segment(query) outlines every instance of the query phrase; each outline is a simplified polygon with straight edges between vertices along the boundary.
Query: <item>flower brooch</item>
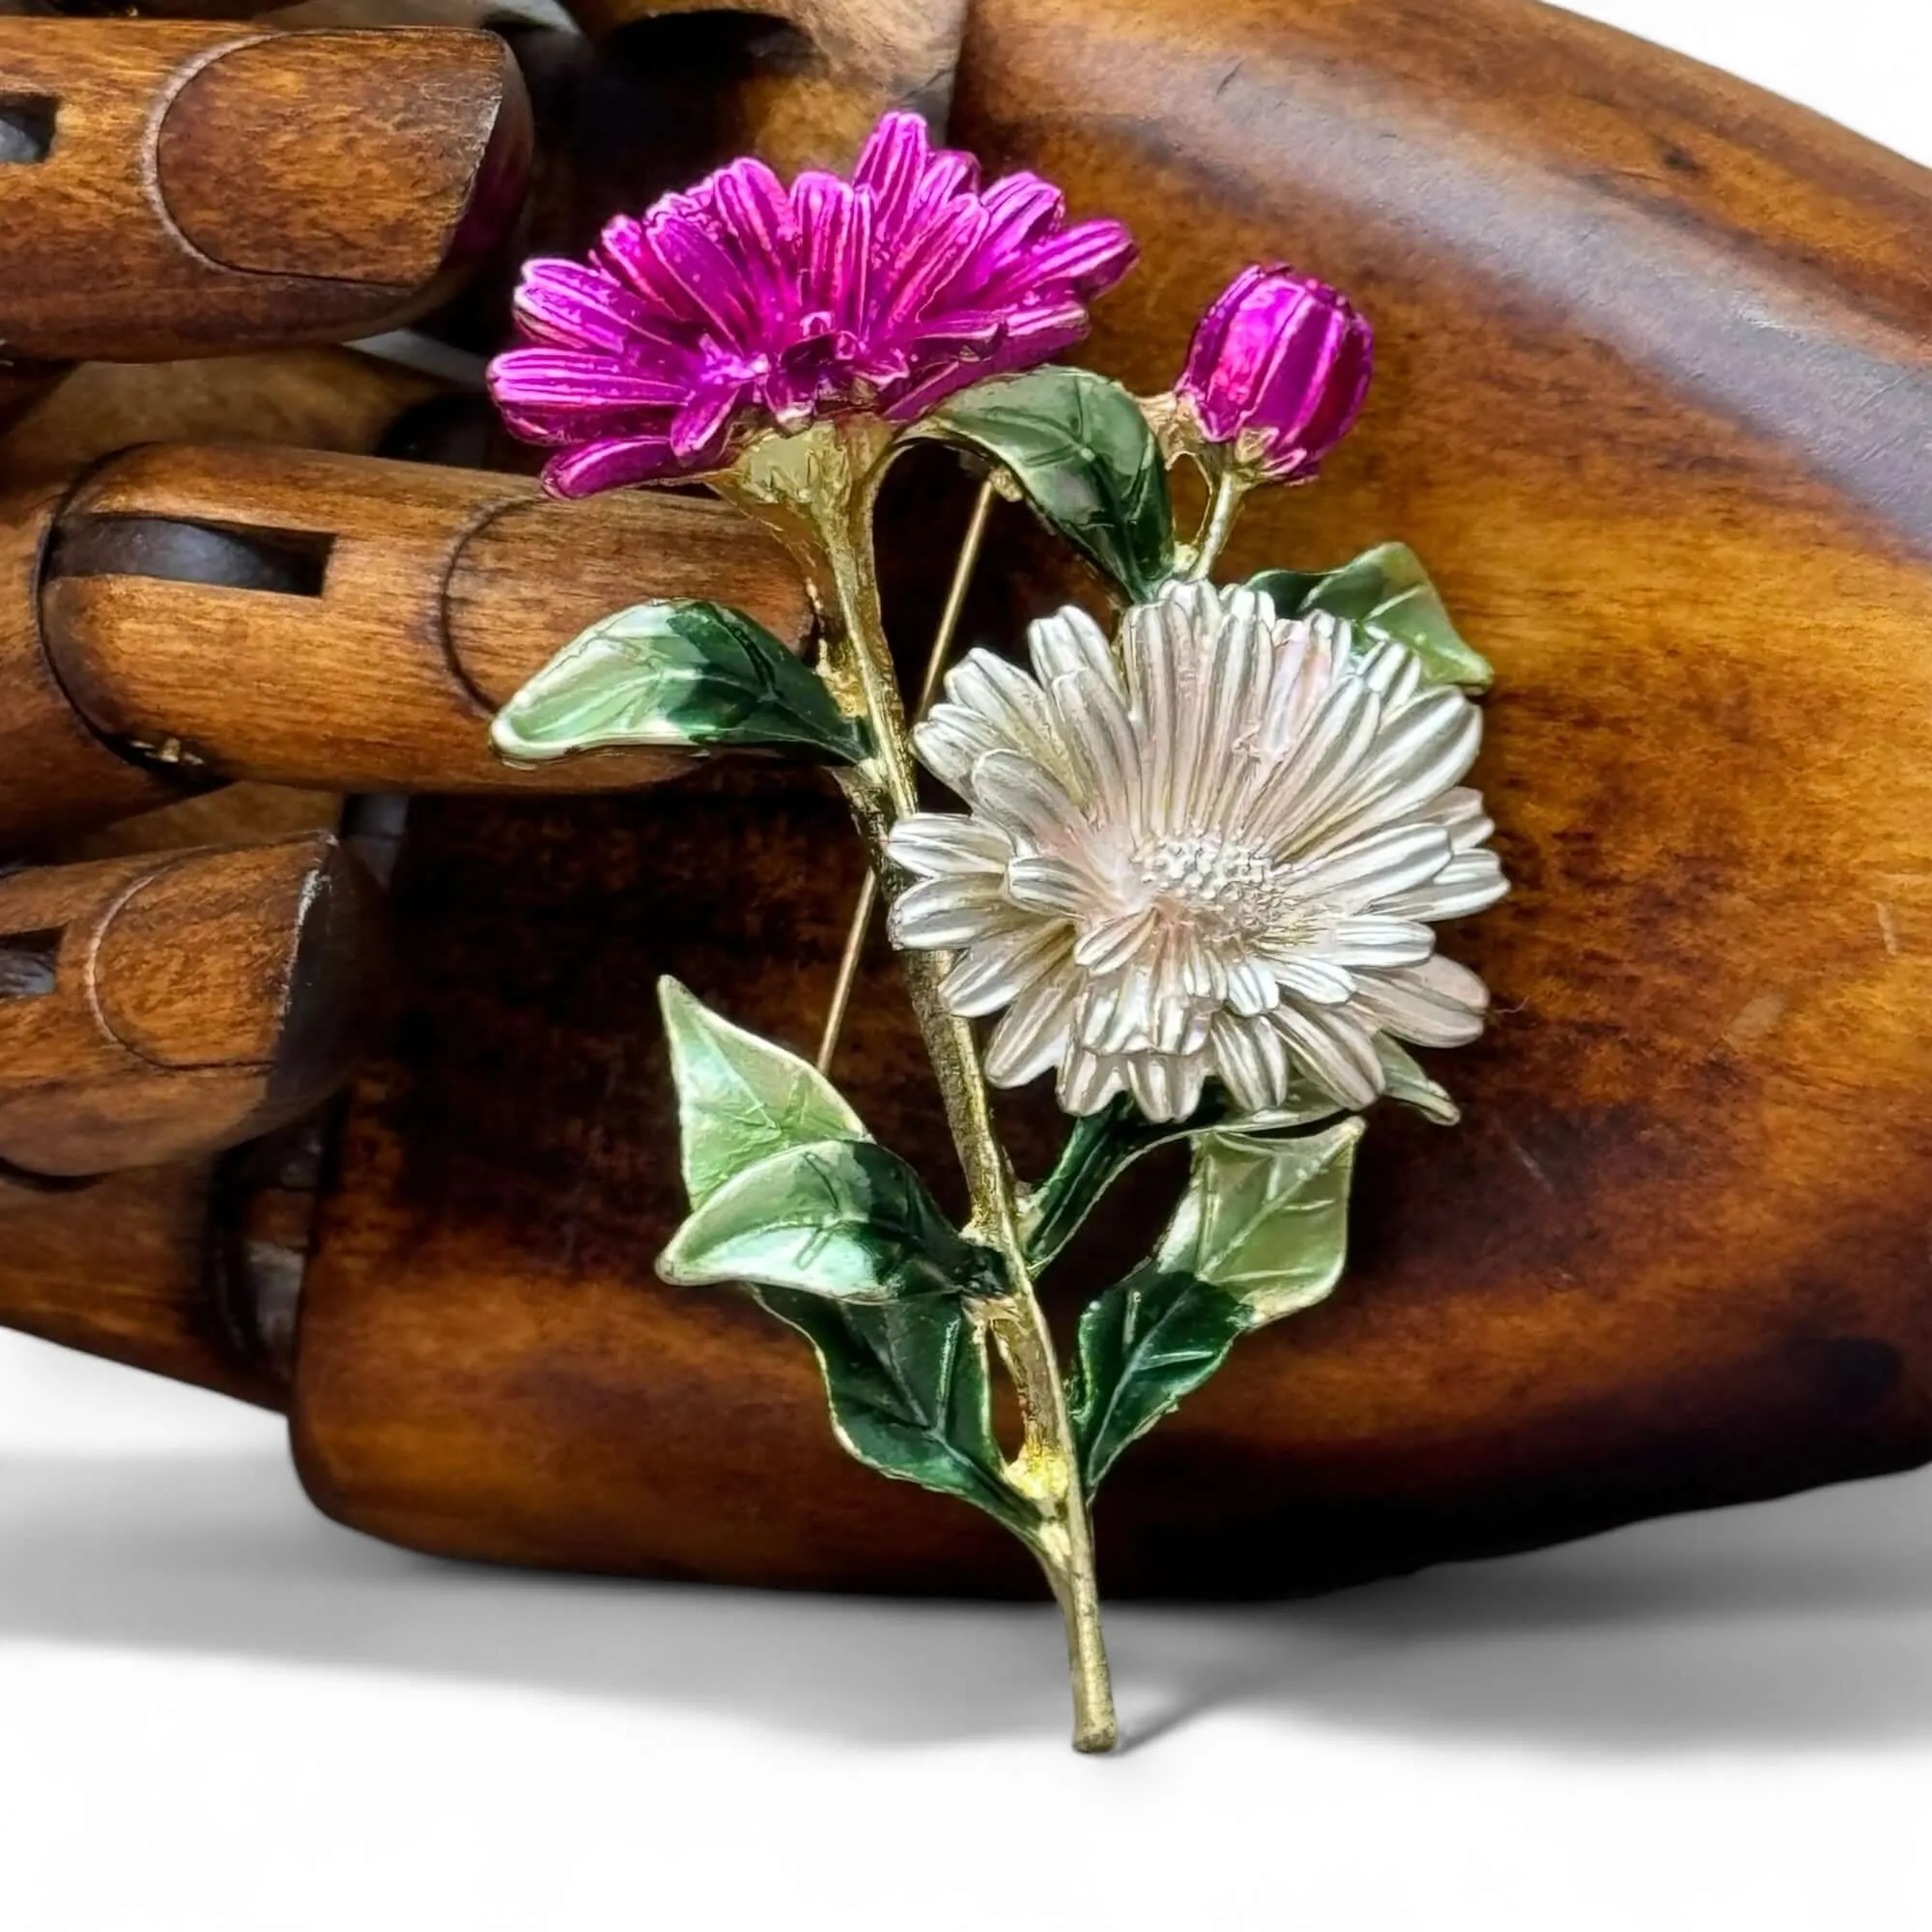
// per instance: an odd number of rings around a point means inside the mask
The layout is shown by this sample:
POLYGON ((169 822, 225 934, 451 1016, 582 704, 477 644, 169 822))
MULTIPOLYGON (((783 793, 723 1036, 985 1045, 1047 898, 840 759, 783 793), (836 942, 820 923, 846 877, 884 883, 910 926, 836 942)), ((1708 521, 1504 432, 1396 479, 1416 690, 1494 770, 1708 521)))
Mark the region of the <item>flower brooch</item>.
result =
POLYGON ((815 1348, 838 1440, 872 1468, 976 1504, 1022 1540, 1039 1562, 1066 1621, 1078 1747, 1105 1750, 1118 1739, 1095 1589, 1091 1501, 1117 1458, 1218 1369, 1241 1335, 1324 1298, 1343 1273, 1351 1168, 1368 1108, 1387 1096, 1452 1122, 1455 1105, 1409 1053, 1475 1039, 1488 1003, 1480 979, 1437 951, 1437 924, 1483 910, 1506 892, 1480 795, 1463 782, 1478 751, 1487 664, 1460 639, 1413 554, 1389 543, 1333 570, 1277 569, 1220 585, 1213 568, 1250 490, 1311 478, 1360 411, 1373 364, 1370 326, 1337 291, 1278 267, 1247 268, 1206 314, 1173 392, 1151 400, 1049 358, 1085 333, 1086 306, 1130 268, 1134 244, 1118 222, 1067 223, 1059 191, 1025 173, 981 187, 971 156, 931 148, 917 118, 892 115, 872 133, 850 180, 810 171, 786 187, 752 159, 608 227, 590 262, 531 262, 516 308, 528 342, 494 363, 492 388, 512 429, 554 449, 544 480, 565 497, 627 484, 701 481, 782 540, 807 576, 821 624, 812 666, 724 602, 646 603, 611 615, 570 643, 498 715, 493 742, 517 764, 630 745, 778 748, 830 767, 865 841, 968 1186, 970 1218, 954 1228, 911 1167, 875 1141, 828 1077, 836 1019, 814 1064, 734 1026, 672 980, 662 984, 691 1212, 658 1263, 668 1282, 742 1285, 815 1348), (871 528, 879 488, 895 455, 919 440, 951 444, 1077 549, 1110 594, 1111 622, 1070 606, 1030 626, 1025 665, 975 648, 946 674, 943 696, 909 724, 881 620, 871 528), (1085 1309, 1065 1371, 1035 1284, 1124 1168, 1154 1146, 1190 1142, 1191 1176, 1152 1256, 1085 1309), (1054 1172, 1023 1186, 1001 1146, 991 1092, 1050 1076, 1071 1129, 1054 1172), (1192 542, 1177 538, 1168 477, 1184 461, 1206 478, 1208 507, 1192 542), (1009 1455, 990 1423, 995 1360, 1017 1394, 1023 1439, 1009 1455), (965 808, 922 808, 920 763, 965 808))

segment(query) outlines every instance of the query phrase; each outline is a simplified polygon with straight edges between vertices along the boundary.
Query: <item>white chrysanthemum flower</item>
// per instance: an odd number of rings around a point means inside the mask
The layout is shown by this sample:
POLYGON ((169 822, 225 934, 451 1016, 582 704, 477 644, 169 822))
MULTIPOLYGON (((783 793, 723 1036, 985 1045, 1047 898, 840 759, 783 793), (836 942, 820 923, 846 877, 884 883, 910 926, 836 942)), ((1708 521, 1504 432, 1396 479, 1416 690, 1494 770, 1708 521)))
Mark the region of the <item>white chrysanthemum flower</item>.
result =
POLYGON ((1349 1109, 1371 1104, 1386 1084, 1377 1037, 1449 1047, 1478 1037, 1489 998, 1478 977, 1435 952, 1432 923, 1481 910, 1507 892, 1478 792, 1459 784, 1480 746, 1481 713, 1460 690, 1427 682, 1413 653, 1388 642, 1356 653, 1350 626, 1328 617, 1283 621, 1263 594, 1181 582, 1124 614, 1117 653, 1091 617, 1071 607, 1030 627, 1033 674, 981 650, 967 654, 915 740, 923 761, 971 804, 971 815, 916 813, 894 831, 892 856, 918 879, 893 906, 892 936, 901 948, 957 951, 942 997, 961 1016, 1002 1015, 986 1048, 987 1078, 1013 1087, 1057 1067, 1060 1105, 1089 1115, 1123 1089, 1151 1121, 1184 1120, 1213 1074, 1248 1111, 1280 1105, 1301 1073, 1349 1109))

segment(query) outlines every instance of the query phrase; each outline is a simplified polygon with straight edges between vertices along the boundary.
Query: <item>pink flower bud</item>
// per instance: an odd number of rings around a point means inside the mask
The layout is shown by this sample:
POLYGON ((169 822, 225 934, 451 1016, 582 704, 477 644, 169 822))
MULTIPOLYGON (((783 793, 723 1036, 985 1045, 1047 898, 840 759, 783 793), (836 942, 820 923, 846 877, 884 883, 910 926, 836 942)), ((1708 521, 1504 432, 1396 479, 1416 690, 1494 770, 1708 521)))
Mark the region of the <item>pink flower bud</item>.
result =
POLYGON ((1352 425, 1361 409, 1373 368, 1373 329, 1343 294, 1321 281, 1274 265, 1244 269, 1209 308, 1196 331, 1176 393, 1191 403, 1204 434, 1211 442, 1235 444, 1236 458, 1276 481, 1308 479, 1352 425))

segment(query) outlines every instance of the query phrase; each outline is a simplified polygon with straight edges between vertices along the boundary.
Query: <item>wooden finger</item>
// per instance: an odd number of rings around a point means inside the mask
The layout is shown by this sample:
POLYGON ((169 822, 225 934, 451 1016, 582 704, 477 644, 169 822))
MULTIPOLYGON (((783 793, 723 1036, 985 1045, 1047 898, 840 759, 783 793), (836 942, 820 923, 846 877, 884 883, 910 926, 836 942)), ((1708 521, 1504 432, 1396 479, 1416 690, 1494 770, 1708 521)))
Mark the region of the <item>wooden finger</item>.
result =
POLYGON ((258 1195, 224 1185, 227 1164, 206 1161, 130 1170, 57 1193, 23 1177, 0 1175, 0 1326, 270 1407, 286 1402, 280 1339, 287 1325, 271 1284, 280 1252, 293 1255, 298 1277, 306 1220, 288 1225, 284 1200, 262 1196, 283 1224, 254 1223, 267 1236, 268 1267, 228 1265, 239 1250, 228 1235, 240 1215, 254 1220, 258 1195))
POLYGON ((601 615, 649 597, 722 595, 796 645, 810 630, 810 609, 796 572, 778 548, 717 504, 675 497, 616 492, 581 505, 554 504, 526 478, 298 451, 165 446, 135 451, 99 469, 67 503, 44 569, 41 601, 47 651, 62 687, 99 738, 204 782, 239 777, 353 791, 580 790, 633 786, 688 767, 689 759, 667 752, 611 753, 527 774, 510 771, 490 750, 493 713, 571 637, 601 615))
POLYGON ((15 357, 160 359, 279 344, 352 339, 390 327, 439 301, 503 237, 521 205, 530 148, 526 99, 503 43, 486 32, 437 29, 277 31, 194 22, 0 20, 0 257, 10 268, 0 298, 0 340, 15 357))
POLYGON ((0 878, 0 1163, 48 1179, 82 1177, 205 1154, 267 1131, 311 1110, 345 1079, 380 980, 377 892, 340 841, 322 835, 255 847, 157 855, 19 871, 0 878))
POLYGON ((967 22, 967 0, 564 0, 587 33, 603 39, 638 27, 635 60, 655 44, 643 21, 693 28, 680 50, 686 58, 707 46, 722 56, 709 81, 736 121, 738 139, 781 167, 848 163, 876 119, 888 109, 908 108, 944 127, 967 22), (733 14, 741 17, 737 35, 718 32, 733 14))

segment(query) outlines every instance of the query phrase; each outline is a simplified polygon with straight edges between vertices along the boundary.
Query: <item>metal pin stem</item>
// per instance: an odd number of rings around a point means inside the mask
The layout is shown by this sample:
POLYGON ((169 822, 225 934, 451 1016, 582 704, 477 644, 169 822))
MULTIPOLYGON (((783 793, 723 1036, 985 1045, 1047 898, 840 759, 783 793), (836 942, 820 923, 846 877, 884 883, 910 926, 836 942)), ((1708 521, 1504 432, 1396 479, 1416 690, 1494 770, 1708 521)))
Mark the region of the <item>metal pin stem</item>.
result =
MULTIPOLYGON (((970 584, 996 493, 990 479, 981 485, 964 536, 949 592, 923 673, 913 714, 915 723, 925 714, 938 688, 970 584)), ((818 1071, 828 1072, 838 1048, 878 895, 876 873, 867 870, 854 908, 816 1058, 818 1071)))

